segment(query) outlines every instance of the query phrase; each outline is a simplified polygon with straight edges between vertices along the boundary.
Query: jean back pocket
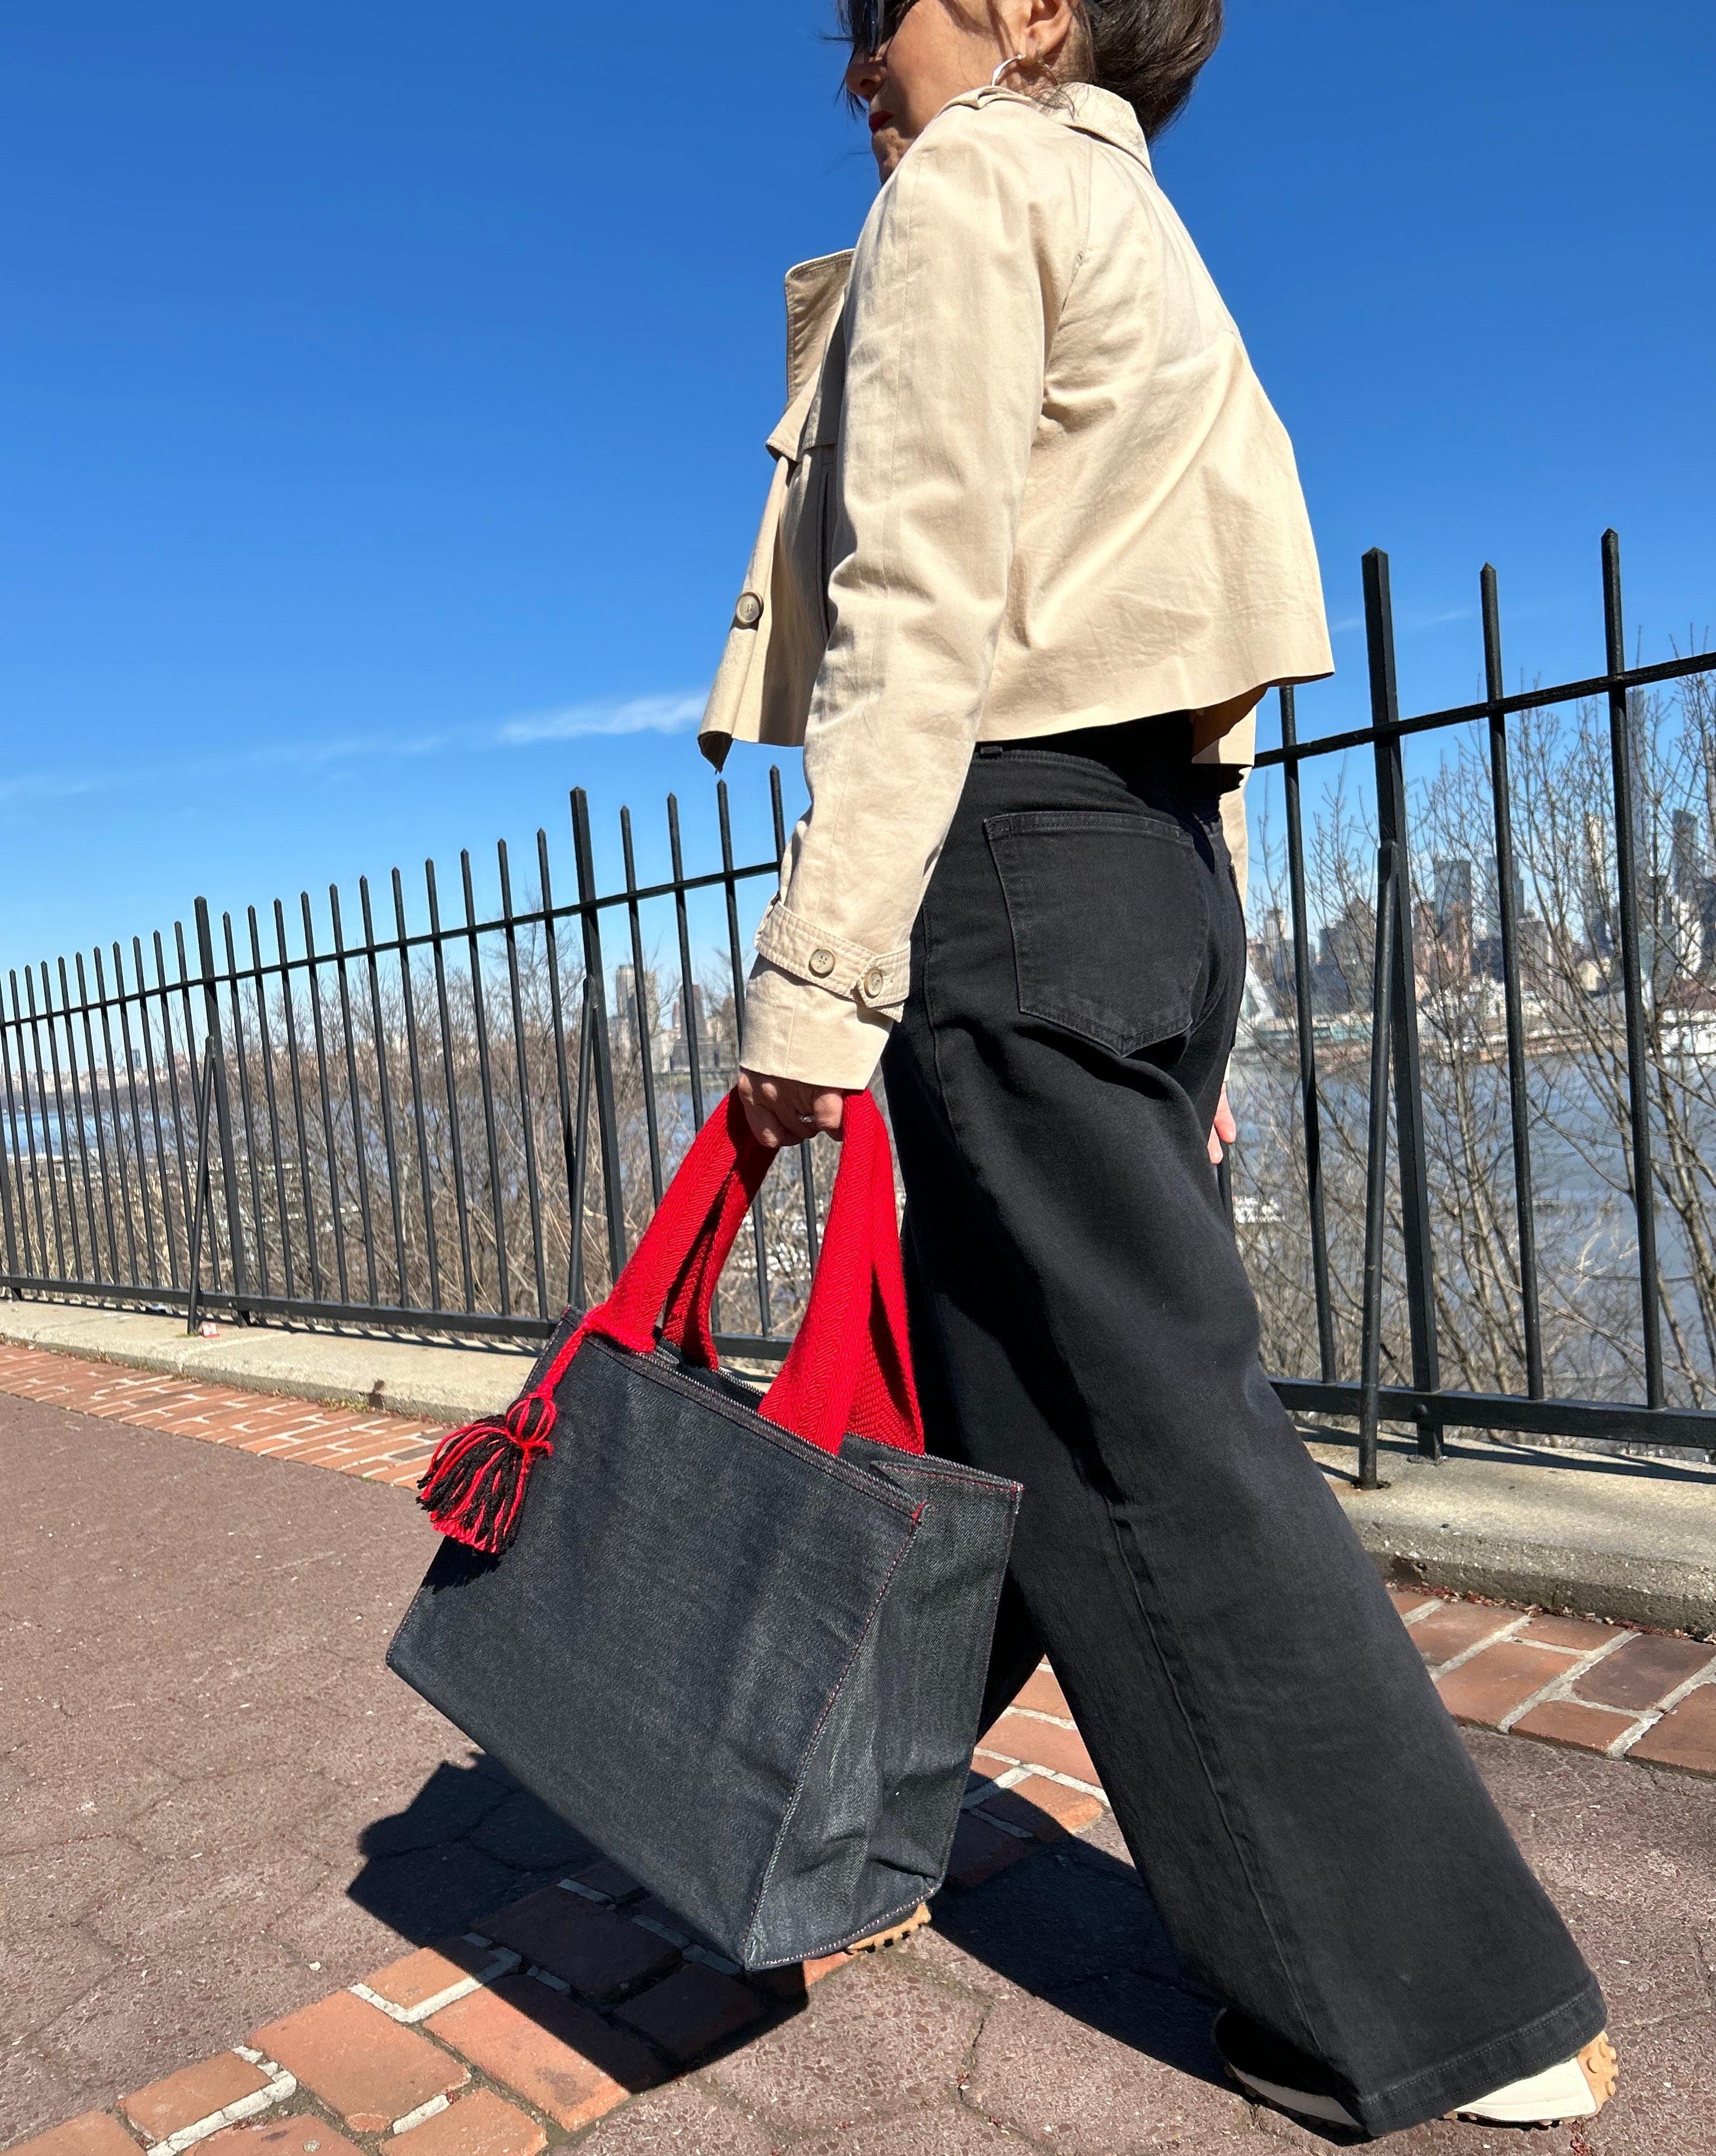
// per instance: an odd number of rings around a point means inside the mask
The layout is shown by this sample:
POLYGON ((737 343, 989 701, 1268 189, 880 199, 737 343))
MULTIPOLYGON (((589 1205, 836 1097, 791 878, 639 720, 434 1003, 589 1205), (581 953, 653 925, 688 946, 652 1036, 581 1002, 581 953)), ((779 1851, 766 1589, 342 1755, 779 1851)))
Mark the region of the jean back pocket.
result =
POLYGON ((1210 925, 1200 860, 1191 835, 1177 823, 1140 810, 1068 810, 1020 812, 987 818, 984 826, 1005 900, 1014 947, 1020 1010, 1125 1056, 1179 1040, 1192 1030, 1206 963, 1210 925))

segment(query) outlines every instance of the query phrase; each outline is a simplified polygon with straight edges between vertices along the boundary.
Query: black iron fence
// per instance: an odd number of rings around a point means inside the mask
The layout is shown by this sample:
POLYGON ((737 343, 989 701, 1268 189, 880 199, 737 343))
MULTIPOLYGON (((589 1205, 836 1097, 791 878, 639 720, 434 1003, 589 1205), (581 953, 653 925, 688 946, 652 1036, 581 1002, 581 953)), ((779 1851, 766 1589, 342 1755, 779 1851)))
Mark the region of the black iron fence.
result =
MULTIPOLYGON (((336 887, 321 918, 311 899, 215 922, 201 899, 186 931, 10 973, 0 1020, 0 1231, 10 1292, 185 1311, 190 1328, 216 1315, 537 1339, 564 1308, 605 1293, 694 1130, 736 1075, 742 1032, 740 886, 774 873, 785 834, 778 773, 771 773, 772 856, 737 862, 726 786, 717 788, 720 865, 687 874, 676 800, 666 801, 667 878, 640 882, 630 812, 620 812, 621 889, 598 891, 587 797, 570 797, 574 897, 557 897, 547 835, 538 832, 532 891, 521 894, 504 842, 494 862, 498 906, 481 906, 469 854, 450 895, 429 863, 414 910, 398 870, 383 902, 361 880, 354 923, 336 887)), ((801 1306, 818 1245, 823 1143, 808 1147, 757 1203, 744 1269, 728 1270, 718 1315, 729 1352, 781 1353, 801 1306)))
MULTIPOLYGON (((1388 557, 1374 550, 1363 558, 1371 724, 1301 742, 1293 691, 1280 692, 1282 744, 1257 760, 1282 773, 1286 831, 1282 854, 1291 927, 1252 959, 1277 974, 1297 1070, 1296 1133, 1318 1374, 1275 1380, 1290 1409, 1358 1420, 1360 1482, 1375 1486, 1379 1419, 1413 1425, 1422 1454, 1438 1458, 1449 1426, 1708 1453, 1716 1443, 1716 1411, 1669 1402, 1663 1345, 1663 1313, 1675 1296, 1659 1255, 1655 1122, 1669 1113, 1681 1142, 1675 1212, 1697 1266, 1708 1216, 1700 1184, 1716 1174, 1716 1119, 1702 1120, 1715 1061, 1716 882, 1686 850, 1716 834, 1716 741, 1708 697, 1670 716, 1641 701, 1660 684, 1703 682, 1716 668, 1712 653, 1626 668, 1618 537, 1608 531, 1600 547, 1606 670, 1590 679, 1506 694, 1496 574, 1486 566, 1479 583, 1486 695, 1479 702, 1403 718, 1399 706, 1388 557), (1568 1070, 1615 1093, 1621 1188, 1630 1216, 1636 1340, 1644 1399, 1552 1396, 1546 1378, 1534 1138, 1559 1132, 1552 1090, 1568 1070), (1361 820, 1377 841, 1374 903, 1349 895, 1344 927, 1360 931, 1335 978, 1359 1023, 1325 1024, 1334 1058, 1366 1054, 1360 1189, 1352 1192, 1359 1257, 1356 1374, 1343 1375, 1337 1339, 1324 1141, 1329 1111, 1319 1037, 1302 788, 1306 765, 1369 750, 1374 800, 1361 820), (1490 949, 1476 952, 1470 860, 1436 861, 1452 889, 1415 893, 1404 745, 1410 737, 1476 726, 1484 737, 1467 767, 1488 806, 1490 949), (1534 850, 1529 891, 1553 916, 1530 916, 1515 826, 1508 720, 1583 705, 1606 714, 1606 800, 1587 761, 1537 750, 1534 776, 1576 774, 1591 790, 1559 813, 1595 842, 1578 875, 1579 920, 1554 858, 1534 850), (1492 1208, 1511 1184, 1512 1235, 1491 1238, 1492 1300, 1510 1304, 1498 1364, 1514 1363, 1517 1385, 1480 1390, 1444 1383, 1443 1352, 1465 1322, 1487 1316, 1473 1192, 1443 1189, 1440 1238, 1432 1215, 1427 1084, 1420 1020, 1427 1009, 1437 1017, 1436 1054, 1461 1147, 1442 1146, 1445 1185, 1467 1163, 1492 1208), (1642 801, 1637 767, 1642 740, 1657 751, 1664 724, 1701 735, 1688 751, 1705 788, 1701 815, 1674 811, 1660 786, 1642 801), (1506 1151, 1482 1159, 1469 1142, 1480 1106, 1460 1084, 1480 1063, 1500 1069, 1506 1151), (1397 1229, 1395 1296, 1385 1292, 1385 1229, 1397 1229), (1482 1007, 1491 983, 1499 1024, 1482 1007)), ((1611 1220, 1591 1279, 1611 1288, 1626 1252, 1611 1220)), ((1679 1358, 1693 1401, 1709 1397, 1709 1370, 1679 1358)), ((1703 1277, 1692 1275, 1690 1296, 1708 1332, 1712 1306, 1703 1277)))
MULTIPOLYGON (((1706 1250, 1676 1196, 1677 1247, 1695 1245, 1708 1369, 1688 1348, 1657 1241, 1657 1119, 1682 1107, 1675 1043, 1711 1009, 1711 1188, 1716 1192, 1716 875, 1694 958, 1665 960, 1679 884, 1654 869, 1657 801, 1638 798, 1639 698, 1663 683, 1703 684, 1716 654, 1626 668, 1617 543, 1603 541, 1606 670, 1589 680, 1505 694, 1496 579, 1486 568, 1481 592, 1487 696, 1471 706, 1400 716, 1386 557, 1364 559, 1372 721, 1359 730, 1301 742, 1292 690, 1280 692, 1282 744, 1258 758, 1283 788, 1282 906, 1255 876, 1253 968, 1269 993, 1246 1043, 1259 1102, 1277 1065, 1287 1107, 1270 1133, 1247 1111, 1229 1187, 1266 1308, 1266 1336, 1290 1408, 1358 1424, 1361 1479, 1375 1481, 1379 1421, 1405 1423, 1434 1457, 1447 1427, 1716 1449, 1716 1220, 1706 1250), (1578 1021, 1600 1045, 1621 1104, 1634 1324, 1599 1390, 1624 1393, 1634 1347, 1642 1399, 1573 1396, 1546 1360, 1533 1090, 1578 1021), (1508 721, 1586 703, 1607 714, 1606 799, 1580 804, 1606 829, 1600 928, 1541 919, 1545 875, 1520 871, 1508 721), (1492 936, 1477 937, 1470 862, 1436 863, 1434 904, 1414 878, 1405 742, 1475 727, 1492 936), (1504 1138, 1482 1163, 1490 1240, 1480 1246, 1434 1209, 1431 1162, 1470 1105, 1442 1103, 1436 1075, 1464 1056, 1493 1081, 1504 1138), (1338 914, 1307 847, 1305 767, 1359 750, 1369 757, 1362 817, 1378 880, 1338 914), (1476 1361, 1462 1326, 1503 1305, 1500 1348, 1476 1361), (1462 1368, 1498 1372, 1491 1384, 1444 1383, 1445 1348, 1462 1368), (1420 1020, 1436 1019, 1429 1092, 1420 1020)), ((607 1289, 695 1129, 735 1075, 742 1053, 742 885, 773 875, 785 836, 779 775, 771 774, 769 857, 737 860, 727 788, 717 788, 719 865, 687 873, 676 802, 667 800, 664 875, 640 880, 630 813, 620 812, 618 885, 599 889, 586 796, 572 795, 573 896, 557 896, 544 834, 521 891, 504 844, 494 862, 497 903, 480 904, 469 855, 450 894, 428 865, 420 891, 357 886, 356 919, 340 896, 215 920, 198 900, 192 929, 10 973, 0 1008, 0 1282, 13 1296, 79 1299, 208 1315, 532 1339, 607 1289)), ((722 1290, 717 1334, 730 1353, 784 1353, 814 1265, 830 1161, 819 1139, 767 1183, 722 1290)), ((1675 1176, 1699 1166, 1697 1119, 1676 1122, 1675 1176)), ((1716 839, 1716 711, 1710 713, 1707 832, 1716 839)), ((1600 1281, 1614 1286, 1614 1223, 1600 1281)))

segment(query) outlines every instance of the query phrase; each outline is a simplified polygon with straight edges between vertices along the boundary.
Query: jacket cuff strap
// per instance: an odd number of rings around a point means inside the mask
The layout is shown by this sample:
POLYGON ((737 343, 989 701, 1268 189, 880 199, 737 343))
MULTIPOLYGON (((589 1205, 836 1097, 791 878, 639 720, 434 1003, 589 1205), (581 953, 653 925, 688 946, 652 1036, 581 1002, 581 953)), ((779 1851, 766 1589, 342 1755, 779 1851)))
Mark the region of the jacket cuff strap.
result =
POLYGON ((755 942, 758 954, 789 976, 865 1009, 897 1018, 906 1000, 910 983, 910 945, 881 953, 827 932, 792 911, 777 897, 765 911, 755 942))

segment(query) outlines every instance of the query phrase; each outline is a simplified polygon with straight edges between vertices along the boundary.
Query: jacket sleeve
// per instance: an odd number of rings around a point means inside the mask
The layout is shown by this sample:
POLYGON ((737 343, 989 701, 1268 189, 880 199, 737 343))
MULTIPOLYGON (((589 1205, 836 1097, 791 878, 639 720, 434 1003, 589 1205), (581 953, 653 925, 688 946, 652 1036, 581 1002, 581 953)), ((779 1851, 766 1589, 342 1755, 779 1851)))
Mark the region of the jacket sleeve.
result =
POLYGON ((744 1063, 759 1071, 847 1089, 866 1086, 908 990, 910 931, 958 798, 979 723, 1004 608, 1030 449, 1042 416, 1046 354, 1082 243, 1088 205, 1087 159, 1078 140, 1017 100, 948 110, 912 147, 879 196, 857 249, 850 299, 848 366, 829 584, 830 635, 811 701, 804 757, 811 805, 789 843, 778 894, 764 916, 745 1004, 744 1063), (1059 154, 1046 156, 1035 130, 1054 128, 1059 154))

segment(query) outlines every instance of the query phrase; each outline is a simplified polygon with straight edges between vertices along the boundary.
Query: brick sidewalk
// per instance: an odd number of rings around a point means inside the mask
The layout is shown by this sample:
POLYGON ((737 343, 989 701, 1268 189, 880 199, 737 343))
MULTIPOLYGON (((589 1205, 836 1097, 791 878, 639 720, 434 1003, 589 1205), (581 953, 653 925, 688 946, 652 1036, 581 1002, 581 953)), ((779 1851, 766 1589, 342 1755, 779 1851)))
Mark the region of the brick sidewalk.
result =
MULTIPOLYGON (((1390 1595, 1415 1636, 1449 1709, 1460 1721, 1556 1743, 1716 1776, 1716 1645, 1586 1620, 1543 1615, 1391 1588, 1390 1595)), ((443 1430, 419 1420, 157 1376, 46 1350, 0 1347, 0 1391, 97 1416, 408 1488, 415 1484, 443 1430)), ((1050 1740, 1039 1732, 1034 1742, 1075 1789, 1095 1789, 1094 1771, 1069 1721, 1050 1740)), ((1005 1775, 1031 1759, 1014 1713, 992 1730, 983 1763, 1005 1775)))
POLYGON ((439 1425, 384 1413, 200 1383, 36 1348, 0 1345, 0 1391, 74 1411, 385 1482, 414 1486, 443 1430, 439 1425))
POLYGON ((1716 1642, 1455 1600, 1390 1589, 1390 1593, 1431 1671, 1444 1702, 1459 1722, 1581 1749, 1707 1775, 1716 1775, 1716 1642))
MULTIPOLYGON (((586 2128, 635 2093, 655 2087, 800 2010, 812 1985, 858 1958, 845 1953, 749 1979, 609 1861, 599 1861, 482 1919, 469 1933, 419 1949, 249 2035, 248 2040, 21 2144, 22 2156, 174 2156, 201 2142, 218 2156, 353 2156, 412 2133, 408 2156, 535 2156, 551 2136, 586 2128)), ((1089 1765, 1056 1684, 1044 1669, 1004 1722, 1019 1757, 989 1758, 972 1774, 948 1878, 956 1894, 1091 1825, 1106 1811, 1089 1765)))
MULTIPOLYGON (((615 1866, 599 1861, 497 1912, 464 1936, 418 1950, 249 2035, 245 2041, 25 2143, 13 2156, 170 2156, 202 2144, 211 2156, 532 2156, 565 2138, 608 2156, 1262 2156, 1270 2146, 1328 2150, 1324 2138, 1249 2104, 1225 2083, 1208 2038, 1212 2006, 1185 1979, 1103 1814, 1077 1839, 1044 1820, 1030 1844, 999 1799, 975 1783, 967 1820, 1032 1858, 937 1903, 936 1925, 883 1957, 844 1956, 748 1983, 705 1951, 615 1866)), ((1476 2156, 1518 2144, 1539 2156, 1713 2156, 1716 2143, 1708 1949, 1692 1948, 1692 1933, 1713 1906, 1707 1790, 1684 1779, 1481 1734, 1472 1740, 1493 1790, 1597 1963, 1623 2058, 1621 2096, 1597 2122, 1521 2138, 1439 2121, 1387 2141, 1399 2156, 1476 2156), (1625 1799, 1621 1781, 1662 1799, 1650 1841, 1590 1851, 1589 1818, 1625 1799)))
MULTIPOLYGON (((747 1981, 611 1865, 596 1862, 479 1921, 469 1934, 420 1949, 247 2035, 245 2041, 23 2144, 34 2156, 173 2156, 203 2140, 229 2156, 359 2156, 414 2134, 399 2156, 532 2156, 551 2138, 589 2128, 634 2095, 749 2046, 802 2012, 825 1977, 842 1970, 841 1995, 870 1998, 872 1964, 842 1955, 783 1977, 747 1981)), ((1451 1712, 1469 1724, 1612 1760, 1716 1774, 1716 1644, 1390 1589, 1451 1712)), ((425 1424, 159 1378, 33 1350, 0 1351, 0 1389, 55 1406, 397 1485, 414 1481, 439 1432, 425 1424)), ((1051 1674, 1042 1670, 979 1750, 949 1877, 955 1901, 1077 1835, 1113 1840, 1094 1770, 1051 1674)), ((706 2100, 691 2087, 650 2100, 663 2138, 615 2139, 612 2146, 762 2153, 775 2141, 705 2117, 706 2100)), ((1215 2152, 1250 2142, 1251 2119, 1233 2100, 1190 2082, 1210 2111, 1199 2138, 1138 2144, 1215 2152)), ((939 1932, 888 1958, 890 1967, 938 1967, 939 1932)), ((989 2148, 990 2140, 891 2139, 900 2151, 989 2148)))

